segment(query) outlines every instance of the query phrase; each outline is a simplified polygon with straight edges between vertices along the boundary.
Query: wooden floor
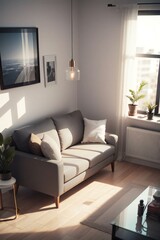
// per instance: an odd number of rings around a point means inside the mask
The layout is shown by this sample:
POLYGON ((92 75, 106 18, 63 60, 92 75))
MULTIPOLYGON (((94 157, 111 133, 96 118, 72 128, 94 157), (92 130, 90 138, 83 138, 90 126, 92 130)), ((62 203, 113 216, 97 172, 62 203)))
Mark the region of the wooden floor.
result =
MULTIPOLYGON (((105 233, 88 227, 81 224, 80 223, 83 219, 90 215, 94 210, 91 206, 93 202, 97 209, 103 199, 103 187, 108 184, 122 187, 129 184, 139 184, 145 186, 152 185, 160 187, 160 170, 124 162, 117 162, 114 174, 111 171, 110 166, 104 169, 97 174, 78 186, 66 193, 61 198, 60 208, 56 210, 52 197, 20 187, 17 197, 18 205, 20 213, 17 219, 4 222, 0 222, 0 240, 8 239, 17 240, 30 240, 34 239, 41 240, 74 240, 78 239, 83 240, 104 240, 110 240, 111 236, 105 233), (97 200, 97 206, 95 203, 97 200)), ((12 197, 12 192, 10 191, 3 194, 4 205, 11 205, 12 197)))

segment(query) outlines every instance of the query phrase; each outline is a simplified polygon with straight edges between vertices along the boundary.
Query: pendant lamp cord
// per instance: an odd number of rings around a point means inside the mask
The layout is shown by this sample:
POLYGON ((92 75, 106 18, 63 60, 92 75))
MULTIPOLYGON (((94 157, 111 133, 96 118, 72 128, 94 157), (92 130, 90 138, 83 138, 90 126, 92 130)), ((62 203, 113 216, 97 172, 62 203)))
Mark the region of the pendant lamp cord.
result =
POLYGON ((73 0, 71 0, 71 59, 73 59, 73 0))

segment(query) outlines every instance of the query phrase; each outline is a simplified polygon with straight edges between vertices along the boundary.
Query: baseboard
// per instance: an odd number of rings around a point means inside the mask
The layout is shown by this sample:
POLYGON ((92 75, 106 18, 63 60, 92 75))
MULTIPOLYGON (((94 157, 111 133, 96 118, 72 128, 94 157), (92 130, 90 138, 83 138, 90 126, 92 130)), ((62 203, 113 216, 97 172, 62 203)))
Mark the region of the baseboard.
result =
POLYGON ((124 161, 135 163, 137 164, 146 166, 158 169, 160 169, 160 162, 159 164, 157 163, 151 162, 147 160, 148 161, 140 159, 132 157, 126 156, 124 159, 124 161))

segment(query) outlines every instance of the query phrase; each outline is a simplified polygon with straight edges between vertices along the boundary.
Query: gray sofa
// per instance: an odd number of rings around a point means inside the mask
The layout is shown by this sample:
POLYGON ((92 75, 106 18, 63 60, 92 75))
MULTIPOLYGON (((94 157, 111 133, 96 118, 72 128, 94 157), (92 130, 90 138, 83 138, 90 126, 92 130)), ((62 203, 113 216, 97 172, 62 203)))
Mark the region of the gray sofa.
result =
POLYGON ((75 186, 96 173, 109 164, 111 164, 112 173, 114 170, 114 163, 117 157, 117 149, 118 139, 117 135, 105 133, 105 137, 106 143, 86 142, 82 144, 85 128, 84 119, 80 111, 76 111, 57 117, 53 117, 47 118, 14 131, 13 136, 13 141, 16 147, 16 154, 12 166, 12 175, 17 179, 17 185, 23 186, 52 196, 55 198, 56 207, 59 208, 60 196, 75 186), (44 136, 46 136, 53 140, 55 149, 51 148, 51 154, 50 151, 50 145, 45 145, 43 150, 42 145, 47 142, 43 141, 44 136), (39 141, 31 140, 31 135, 33 135, 39 139, 39 141))

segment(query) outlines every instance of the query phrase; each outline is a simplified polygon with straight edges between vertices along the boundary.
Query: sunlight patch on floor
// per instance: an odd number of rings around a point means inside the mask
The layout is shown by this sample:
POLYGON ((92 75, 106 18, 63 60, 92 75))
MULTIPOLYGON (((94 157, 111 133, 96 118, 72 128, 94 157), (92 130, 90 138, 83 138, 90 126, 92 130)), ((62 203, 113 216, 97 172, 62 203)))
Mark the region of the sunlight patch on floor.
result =
POLYGON ((97 206, 100 207, 118 193, 123 189, 120 187, 108 184, 94 181, 90 185, 90 193, 89 191, 88 196, 83 203, 86 207, 91 208, 93 211, 93 208, 97 208, 97 206), (96 187, 96 191, 94 190, 96 187))

